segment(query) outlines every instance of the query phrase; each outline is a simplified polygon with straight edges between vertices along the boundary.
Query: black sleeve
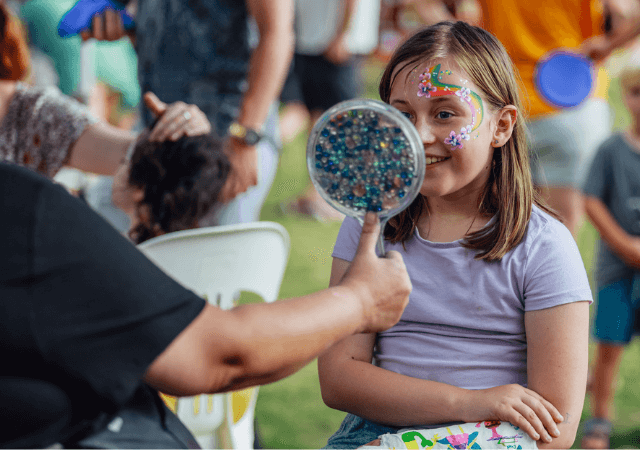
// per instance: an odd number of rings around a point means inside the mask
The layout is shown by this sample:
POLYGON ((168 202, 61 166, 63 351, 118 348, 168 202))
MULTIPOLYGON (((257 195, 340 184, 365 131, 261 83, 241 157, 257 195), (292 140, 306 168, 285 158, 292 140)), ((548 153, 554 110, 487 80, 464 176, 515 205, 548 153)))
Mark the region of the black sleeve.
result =
POLYGON ((60 187, 50 185, 42 189, 36 204, 33 237, 33 257, 30 278, 31 324, 43 358, 55 369, 85 383, 103 400, 115 407, 123 404, 133 393, 149 365, 168 345, 203 309, 205 301, 175 282, 152 263, 131 243, 83 203, 69 195, 60 187))

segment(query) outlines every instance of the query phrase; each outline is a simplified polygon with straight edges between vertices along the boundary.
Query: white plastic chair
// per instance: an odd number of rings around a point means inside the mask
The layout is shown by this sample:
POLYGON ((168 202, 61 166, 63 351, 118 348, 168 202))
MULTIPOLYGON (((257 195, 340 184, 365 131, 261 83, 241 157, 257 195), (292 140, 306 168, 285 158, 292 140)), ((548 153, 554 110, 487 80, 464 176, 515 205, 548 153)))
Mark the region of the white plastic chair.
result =
MULTIPOLYGON (((201 228, 170 233, 144 242, 137 247, 169 275, 184 286, 207 298, 210 303, 225 309, 233 307, 240 291, 248 291, 259 295, 268 303, 277 299, 289 255, 289 236, 285 228, 274 222, 255 222, 226 226, 201 228)), ((169 402, 175 402, 174 411, 194 435, 203 448, 254 448, 254 414, 258 388, 251 388, 233 393, 168 399, 169 402)))

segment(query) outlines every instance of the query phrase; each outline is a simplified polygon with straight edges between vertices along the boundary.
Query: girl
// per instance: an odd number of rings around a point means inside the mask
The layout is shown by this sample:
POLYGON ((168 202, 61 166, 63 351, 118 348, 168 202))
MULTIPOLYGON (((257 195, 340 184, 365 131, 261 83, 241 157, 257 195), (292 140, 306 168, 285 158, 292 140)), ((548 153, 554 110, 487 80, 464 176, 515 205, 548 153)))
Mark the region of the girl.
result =
MULTIPOLYGON (((391 220, 384 231, 386 248, 401 251, 414 285, 409 304, 398 324, 383 333, 356 335, 333 346, 319 360, 319 373, 323 399, 328 406, 349 412, 339 431, 329 439, 328 448, 355 448, 380 436, 407 427, 435 428, 452 423, 504 421, 520 428, 542 447, 571 447, 583 405, 587 378, 588 307, 592 299, 586 273, 576 245, 569 231, 538 201, 532 184, 517 84, 510 59, 501 44, 488 32, 461 22, 443 22, 419 31, 396 50, 383 74, 379 90, 382 100, 397 108, 413 122, 422 138, 427 166, 420 194, 409 208, 391 220)), ((361 226, 348 217, 340 229, 334 253, 330 285, 337 284, 348 268, 355 251, 361 226)))
POLYGON ((223 150, 223 145, 221 140, 209 134, 191 137, 186 136, 174 141, 152 142, 149 137, 151 133, 147 130, 141 134, 132 150, 130 157, 124 158, 114 178, 112 197, 113 203, 131 218, 129 237, 136 244, 165 233, 198 227, 198 221, 216 205, 222 189, 230 172, 230 164, 223 150))

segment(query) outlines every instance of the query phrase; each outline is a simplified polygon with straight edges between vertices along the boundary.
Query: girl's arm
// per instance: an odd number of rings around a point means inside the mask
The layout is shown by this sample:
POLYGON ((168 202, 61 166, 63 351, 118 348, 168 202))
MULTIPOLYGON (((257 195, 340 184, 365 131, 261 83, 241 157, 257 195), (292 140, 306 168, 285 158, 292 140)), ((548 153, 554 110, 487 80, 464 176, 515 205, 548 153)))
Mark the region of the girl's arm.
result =
MULTIPOLYGON (((437 382, 405 376, 371 365, 376 334, 360 334, 345 339, 332 346, 318 360, 321 390, 324 402, 330 407, 351 413, 376 422, 396 426, 426 425, 457 421, 471 422, 496 419, 509 422, 520 427, 534 439, 548 438, 547 430, 553 434, 555 422, 563 420, 555 407, 535 392, 518 385, 510 385, 482 390, 469 390, 437 382)), ((334 286, 338 283, 349 266, 349 262, 334 257, 330 285, 334 286)))
POLYGON ((585 206, 588 217, 606 244, 628 265, 640 270, 640 238, 630 235, 620 226, 612 215, 607 207, 599 198, 591 196, 587 196, 585 200, 585 206))
POLYGON ((539 443, 539 448, 569 448, 573 444, 581 415, 585 395, 588 369, 588 342, 589 302, 583 301, 525 313, 525 322, 527 341, 527 365, 528 387, 553 403, 564 417, 564 421, 558 424, 560 435, 549 444, 539 443))

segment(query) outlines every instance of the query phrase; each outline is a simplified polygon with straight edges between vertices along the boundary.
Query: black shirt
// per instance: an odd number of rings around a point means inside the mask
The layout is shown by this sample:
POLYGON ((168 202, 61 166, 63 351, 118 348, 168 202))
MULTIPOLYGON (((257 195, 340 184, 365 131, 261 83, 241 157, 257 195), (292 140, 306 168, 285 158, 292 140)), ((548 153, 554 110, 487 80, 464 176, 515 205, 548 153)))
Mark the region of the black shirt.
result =
POLYGON ((79 412, 86 418, 103 413, 115 413, 143 387, 141 379, 150 364, 168 345, 203 309, 205 301, 167 276, 120 234, 82 202, 40 175, 15 165, 0 162, 0 299, 2 306, 0 317, 0 356, 2 376, 36 378, 49 381, 62 388, 70 396, 76 419, 79 412))

